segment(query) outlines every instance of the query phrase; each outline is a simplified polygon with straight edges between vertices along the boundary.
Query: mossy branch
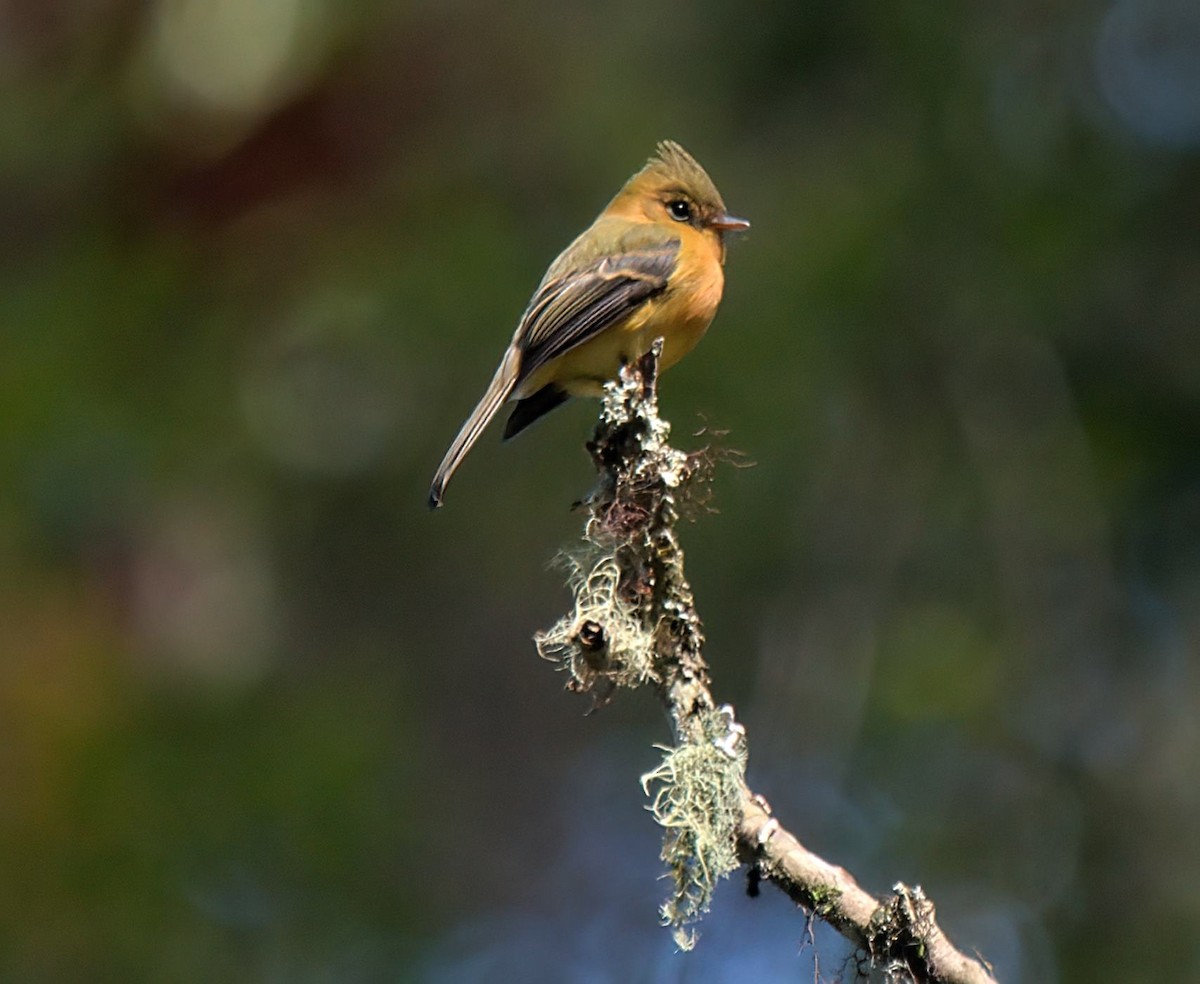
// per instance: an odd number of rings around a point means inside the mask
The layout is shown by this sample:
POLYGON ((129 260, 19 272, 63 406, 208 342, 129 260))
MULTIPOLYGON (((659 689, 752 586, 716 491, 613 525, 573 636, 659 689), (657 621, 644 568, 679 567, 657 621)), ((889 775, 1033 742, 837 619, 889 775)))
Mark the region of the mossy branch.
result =
POLYGON ((575 602, 573 610, 535 640, 540 654, 568 673, 568 689, 589 694, 597 706, 610 701, 617 690, 651 684, 669 713, 673 735, 660 766, 641 778, 657 822, 664 828, 663 858, 670 870, 674 890, 661 911, 681 947, 690 948, 696 940, 689 927, 708 910, 717 881, 745 863, 754 878, 774 881, 795 902, 839 931, 857 950, 861 972, 880 971, 891 981, 995 984, 988 966, 957 951, 938 927, 932 903, 919 888, 897 884, 889 897, 879 899, 864 891, 849 873, 811 853, 773 817, 765 800, 750 791, 745 781, 747 738, 731 707, 716 705, 703 652, 704 637, 676 531, 681 510, 703 497, 713 458, 707 448, 689 455, 668 444, 670 425, 658 416, 656 382, 660 343, 639 362, 623 368, 618 379, 608 385, 596 431, 588 447, 600 475, 597 487, 582 504, 588 512, 582 544, 565 558, 575 602))

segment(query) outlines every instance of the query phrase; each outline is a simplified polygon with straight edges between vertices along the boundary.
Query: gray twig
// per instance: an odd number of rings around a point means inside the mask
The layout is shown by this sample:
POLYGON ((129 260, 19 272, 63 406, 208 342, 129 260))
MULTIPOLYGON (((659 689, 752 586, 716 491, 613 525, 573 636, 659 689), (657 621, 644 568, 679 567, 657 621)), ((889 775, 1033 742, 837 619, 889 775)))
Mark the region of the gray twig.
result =
POLYGON ((669 868, 674 887, 661 912, 681 948, 691 948, 696 939, 689 927, 708 910, 717 881, 745 863, 756 879, 768 878, 811 915, 821 918, 853 944, 864 972, 873 967, 889 980, 942 984, 996 984, 988 966, 957 951, 937 925, 933 904, 918 886, 895 885, 890 896, 880 899, 864 891, 847 871, 812 854, 772 816, 766 801, 749 790, 744 778, 747 755, 746 735, 730 706, 716 704, 703 654, 704 638, 675 526, 690 504, 704 505, 716 453, 706 448, 688 455, 668 444, 670 426, 658 414, 656 388, 661 341, 639 362, 625 366, 606 391, 600 418, 589 448, 599 474, 598 486, 582 504, 588 512, 581 546, 565 557, 576 605, 553 628, 536 636, 538 651, 568 673, 568 689, 589 694, 598 707, 611 699, 617 690, 651 684, 669 713, 673 745, 664 747, 662 764, 641 778, 656 820, 664 829, 663 859, 669 868))

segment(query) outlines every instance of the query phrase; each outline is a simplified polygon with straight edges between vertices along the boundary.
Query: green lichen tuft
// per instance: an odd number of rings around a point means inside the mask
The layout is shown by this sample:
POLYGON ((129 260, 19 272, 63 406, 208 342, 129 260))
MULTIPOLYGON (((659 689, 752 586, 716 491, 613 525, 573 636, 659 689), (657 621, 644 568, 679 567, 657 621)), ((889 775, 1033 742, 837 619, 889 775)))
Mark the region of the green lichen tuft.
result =
POLYGON ((573 611, 561 619, 551 628, 535 635, 535 643, 539 654, 570 674, 573 689, 590 692, 602 681, 606 687, 637 687, 653 676, 653 635, 644 625, 638 604, 623 595, 621 567, 612 552, 592 550, 582 554, 565 557, 562 562, 568 568, 568 582, 575 599, 573 611), (602 634, 603 652, 591 651, 581 638, 581 630, 586 626, 597 626, 602 634))
POLYGON ((674 748, 663 747, 664 759, 658 767, 641 778, 644 791, 653 797, 650 810, 665 831, 662 855, 674 888, 661 910, 664 923, 672 927, 677 945, 686 951, 695 944, 695 934, 685 928, 708 911, 718 881, 737 868, 736 830, 740 817, 740 794, 745 764, 744 748, 740 740, 741 730, 726 707, 703 712, 696 740, 674 748))

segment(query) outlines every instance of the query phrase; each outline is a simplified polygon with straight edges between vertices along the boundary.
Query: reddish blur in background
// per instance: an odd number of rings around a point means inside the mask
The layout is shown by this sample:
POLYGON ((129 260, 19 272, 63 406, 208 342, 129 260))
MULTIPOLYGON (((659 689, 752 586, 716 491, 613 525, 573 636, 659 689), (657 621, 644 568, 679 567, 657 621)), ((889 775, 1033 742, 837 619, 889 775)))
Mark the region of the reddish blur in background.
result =
MULTIPOLYGON (((753 232, 730 248, 727 299, 708 339, 662 386, 679 443, 707 424, 758 464, 718 474, 714 514, 683 530, 720 698, 734 703, 751 736, 750 778, 805 841, 882 891, 899 878, 924 884, 955 942, 990 957, 1005 982, 1165 981, 1200 977, 1200 669, 1200 7, 1191 0, 1112 0, 990 5, 631 3, 385 3, 380 0, 2 0, 0 26, 0 977, 14 981, 738 981, 812 977, 804 920, 774 891, 752 901, 731 881, 687 956, 656 926, 658 841, 637 784, 668 729, 648 695, 627 695, 591 718, 529 643, 569 600, 547 562, 580 526, 568 508, 592 480, 583 446, 596 406, 574 404, 508 447, 489 432, 434 515, 423 509, 431 469, 485 383, 544 267, 665 136, 695 152, 753 232)), ((825 980, 848 972, 840 940, 818 929, 815 953, 825 980)))

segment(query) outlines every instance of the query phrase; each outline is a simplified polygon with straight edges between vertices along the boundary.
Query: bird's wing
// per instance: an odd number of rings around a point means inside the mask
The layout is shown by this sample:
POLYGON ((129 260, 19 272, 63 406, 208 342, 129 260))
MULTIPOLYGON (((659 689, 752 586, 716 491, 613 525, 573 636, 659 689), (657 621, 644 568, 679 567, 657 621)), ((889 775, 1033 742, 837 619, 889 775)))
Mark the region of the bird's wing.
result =
POLYGON ((587 341, 620 321, 641 303, 662 291, 676 265, 680 244, 676 237, 659 242, 641 245, 636 248, 601 256, 581 267, 558 276, 549 275, 533 297, 518 327, 514 340, 522 353, 520 377, 525 378, 552 360, 587 341))

